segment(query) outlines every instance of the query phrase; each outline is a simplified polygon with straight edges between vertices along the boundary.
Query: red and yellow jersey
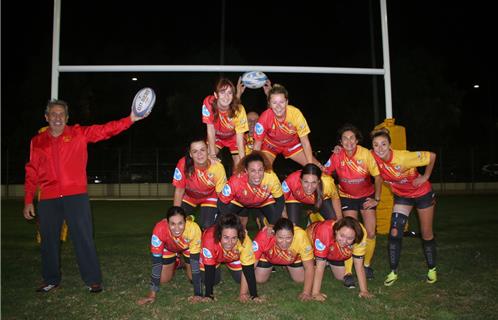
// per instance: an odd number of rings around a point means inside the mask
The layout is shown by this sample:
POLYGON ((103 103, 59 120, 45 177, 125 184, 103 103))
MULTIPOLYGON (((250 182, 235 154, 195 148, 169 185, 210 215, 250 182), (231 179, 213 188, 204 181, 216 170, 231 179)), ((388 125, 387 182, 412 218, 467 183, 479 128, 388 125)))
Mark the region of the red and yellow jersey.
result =
POLYGON ((253 249, 256 260, 265 260, 276 265, 290 265, 297 262, 311 260, 314 258, 311 244, 305 231, 298 226, 294 226, 294 236, 290 247, 286 250, 280 249, 276 242, 276 235, 268 236, 267 226, 258 232, 253 242, 253 249))
POLYGON ((413 186, 413 181, 420 175, 416 168, 416 167, 425 166, 430 163, 430 152, 424 151, 411 152, 406 150, 391 150, 391 158, 385 162, 372 151, 373 156, 379 167, 381 175, 385 182, 390 185, 393 193, 399 196, 413 198, 421 196, 431 191, 431 185, 429 181, 424 182, 423 184, 417 187, 413 186))
POLYGON ((256 141, 263 141, 264 139, 277 146, 295 145, 300 142, 299 138, 308 135, 310 132, 307 122, 300 110, 292 105, 287 105, 285 120, 281 122, 276 119, 274 112, 270 109, 264 111, 259 118, 254 130, 254 137, 256 141))
POLYGON ((211 95, 205 98, 203 102, 202 111, 202 119, 203 123, 208 124, 213 124, 215 129, 217 139, 225 139, 229 138, 233 136, 237 133, 243 133, 249 131, 246 113, 243 105, 239 105, 239 109, 235 114, 234 118, 229 117, 227 111, 218 111, 217 119, 214 118, 213 105, 215 97, 211 95))
POLYGON ((318 257, 334 261, 343 261, 349 259, 352 255, 360 257, 365 255, 366 249, 366 240, 367 235, 366 230, 363 225, 360 224, 363 230, 363 236, 362 241, 358 244, 353 244, 352 246, 342 247, 336 242, 333 227, 336 222, 332 220, 327 220, 320 222, 315 222, 307 227, 307 233, 313 245, 315 257, 318 257))
MULTIPOLYGON (((301 178, 301 174, 302 170, 298 170, 289 175, 282 184, 282 188, 285 198, 286 202, 290 203, 294 202, 295 203, 297 202, 312 205, 316 203, 316 197, 315 193, 308 195, 304 192, 302 185, 301 178)), ((321 179, 323 191, 323 200, 328 199, 340 199, 333 179, 332 176, 322 175, 321 179)))
POLYGON ((233 175, 225 185, 222 191, 218 196, 221 201, 225 203, 232 202, 240 206, 247 207, 259 207, 274 202, 274 199, 282 196, 282 186, 276 174, 272 171, 268 172, 265 172, 261 183, 257 186, 250 185, 248 181, 248 174, 245 172, 233 175))
POLYGON ((180 237, 174 237, 171 233, 167 219, 163 219, 156 224, 153 230, 151 241, 151 251, 153 255, 159 257, 163 255, 163 251, 166 250, 172 252, 181 252, 187 250, 192 254, 200 253, 201 243, 201 231, 199 226, 195 222, 187 220, 186 222, 184 231, 180 237))
POLYGON ((349 157, 344 149, 341 149, 338 154, 333 153, 325 165, 324 173, 330 175, 335 171, 338 177, 339 193, 341 197, 358 199, 369 196, 374 193, 374 186, 371 180, 371 176, 376 176, 380 174, 377 164, 369 150, 363 147, 358 145, 353 155, 349 157))
POLYGON ((226 174, 223 165, 219 162, 210 162, 210 165, 206 168, 195 167, 192 175, 187 175, 185 168, 185 156, 178 161, 173 178, 173 185, 176 187, 185 189, 185 193, 192 198, 217 197, 217 193, 221 192, 226 182, 226 174))
POLYGON ((240 239, 231 251, 226 251, 219 242, 216 242, 215 237, 215 230, 216 226, 212 226, 205 230, 202 236, 201 265, 202 267, 205 265, 217 266, 222 263, 231 264, 240 264, 244 266, 253 265, 255 262, 255 257, 252 248, 251 238, 246 234, 244 241, 241 244, 240 239))
POLYGON ((253 150, 255 140, 254 139, 254 133, 250 134, 249 132, 246 132, 244 136, 245 148, 245 153, 246 155, 250 154, 253 150))

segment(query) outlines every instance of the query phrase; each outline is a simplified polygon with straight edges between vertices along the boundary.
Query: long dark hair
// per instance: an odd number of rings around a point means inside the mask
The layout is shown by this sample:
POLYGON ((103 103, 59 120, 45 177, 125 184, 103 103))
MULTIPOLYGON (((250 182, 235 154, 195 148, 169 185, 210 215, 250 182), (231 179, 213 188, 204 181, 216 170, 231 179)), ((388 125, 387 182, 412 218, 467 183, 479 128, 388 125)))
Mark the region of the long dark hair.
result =
POLYGON ((273 228, 275 234, 280 230, 287 230, 294 234, 294 224, 289 219, 285 218, 281 217, 283 218, 278 219, 273 228))
POLYGON ((169 219, 173 216, 177 215, 181 215, 185 221, 186 219, 186 214, 183 208, 182 208, 178 206, 173 206, 169 208, 166 215, 166 218, 169 222, 169 219))
POLYGON ((246 231, 240 221, 239 216, 233 213, 226 213, 221 215, 215 225, 215 238, 216 242, 220 242, 222 235, 222 231, 225 229, 233 229, 237 230, 238 239, 242 242, 244 241, 246 235, 246 231))
POLYGON ((258 161, 262 161, 263 165, 265 172, 271 171, 272 167, 271 163, 268 159, 263 152, 253 150, 252 152, 241 159, 238 163, 236 168, 235 169, 235 173, 241 173, 245 171, 245 169, 247 169, 250 162, 258 161))
MULTIPOLYGON (((222 90, 228 87, 230 87, 232 91, 233 95, 233 99, 229 107, 228 116, 231 118, 235 117, 236 113, 240 110, 240 102, 237 96, 237 91, 234 85, 229 79, 225 78, 220 78, 215 85, 214 91, 218 94, 222 90)), ((212 107, 214 119, 217 120, 218 118, 218 109, 217 105, 218 99, 215 97, 212 107)))
POLYGON ((207 148, 206 138, 195 138, 189 143, 185 156, 185 173, 184 171, 185 176, 189 176, 189 177, 193 174, 194 170, 194 163, 192 158, 190 155, 190 151, 192 144, 197 142, 201 142, 205 143, 207 148))
POLYGON ((354 244, 358 244, 362 241, 364 234, 360 224, 359 221, 352 217, 343 217, 342 219, 334 223, 333 227, 334 237, 334 239, 338 231, 339 230, 344 227, 347 227, 355 231, 355 237, 354 244))
POLYGON ((305 174, 310 174, 316 176, 317 176, 318 180, 317 188, 315 192, 315 201, 314 205, 317 210, 321 208, 323 201, 323 186, 321 180, 322 171, 321 170, 317 165, 311 163, 307 163, 303 168, 301 172, 300 178, 302 179, 305 174))

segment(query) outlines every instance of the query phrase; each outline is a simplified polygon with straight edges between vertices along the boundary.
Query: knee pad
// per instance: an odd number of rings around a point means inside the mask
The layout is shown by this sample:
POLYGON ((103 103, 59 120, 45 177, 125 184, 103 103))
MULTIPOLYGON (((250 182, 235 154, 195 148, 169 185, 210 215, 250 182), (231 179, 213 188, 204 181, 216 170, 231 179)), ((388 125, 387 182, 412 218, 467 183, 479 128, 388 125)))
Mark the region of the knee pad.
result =
POLYGON ((408 217, 405 215, 400 213, 394 212, 393 211, 391 218, 391 224, 389 236, 391 238, 398 239, 402 239, 404 231, 405 225, 406 225, 408 221, 408 217), (397 231, 396 235, 392 236, 392 229, 396 229, 397 231))

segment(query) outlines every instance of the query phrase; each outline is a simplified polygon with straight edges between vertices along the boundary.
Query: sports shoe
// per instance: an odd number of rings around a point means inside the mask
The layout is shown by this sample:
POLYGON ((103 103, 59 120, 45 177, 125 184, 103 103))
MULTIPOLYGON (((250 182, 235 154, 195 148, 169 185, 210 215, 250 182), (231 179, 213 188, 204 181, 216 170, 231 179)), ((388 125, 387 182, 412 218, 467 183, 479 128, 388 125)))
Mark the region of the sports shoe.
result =
POLYGON ((437 282, 437 274, 436 267, 433 268, 428 270, 426 282, 430 284, 437 282))
POLYGON ((59 285, 49 284, 44 284, 37 289, 34 291, 42 293, 47 293, 54 289, 57 289, 59 285))
POLYGON ((103 291, 103 289, 101 285, 102 284, 92 284, 92 285, 88 287, 90 293, 99 293, 103 291))
POLYGON ((373 268, 372 268, 369 266, 365 266, 364 268, 366 276, 367 279, 369 280, 373 280, 374 278, 374 272, 373 268))
POLYGON ((355 288, 355 282, 354 278, 352 274, 346 274, 343 279, 344 286, 348 288, 349 289, 355 288))
POLYGON ((390 286, 393 285, 396 280, 398 279, 398 274, 393 271, 391 271, 387 276, 384 282, 385 287, 386 286, 390 286))

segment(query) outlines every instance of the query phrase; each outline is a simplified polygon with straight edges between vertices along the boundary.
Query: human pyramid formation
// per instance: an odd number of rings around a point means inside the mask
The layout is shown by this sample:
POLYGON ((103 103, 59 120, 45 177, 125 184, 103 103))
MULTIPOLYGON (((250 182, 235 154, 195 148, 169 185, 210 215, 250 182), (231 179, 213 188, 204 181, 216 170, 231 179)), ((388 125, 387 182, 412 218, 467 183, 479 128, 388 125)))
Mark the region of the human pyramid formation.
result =
POLYGON ((140 299, 139 304, 153 303, 161 285, 171 280, 182 256, 188 277, 193 284, 194 294, 188 298, 193 303, 215 300, 213 287, 220 282, 220 264, 226 264, 233 278, 240 286, 239 300, 260 302, 264 300, 257 292, 257 283, 268 282, 274 266, 285 266, 293 280, 303 284, 303 289, 298 298, 303 301, 315 300, 324 301, 328 296, 320 290, 326 267, 330 266, 334 277, 350 289, 357 285, 351 271, 354 265, 359 288, 359 297, 370 298, 374 296, 368 291, 367 279, 374 278, 374 270, 370 267, 375 248, 376 208, 380 200, 382 182, 389 184, 395 196, 388 244, 390 271, 383 284, 392 286, 398 278, 397 270, 400 257, 403 232, 413 206, 419 212, 423 249, 428 266, 427 283, 436 283, 436 246, 432 229, 435 195, 428 180, 435 164, 435 154, 431 152, 413 152, 390 149, 391 140, 388 130, 382 129, 371 133, 373 151, 359 145, 362 138, 361 132, 351 124, 344 125, 338 132, 339 142, 326 164, 322 165, 314 156, 309 138, 310 129, 299 108, 288 104, 288 92, 283 86, 266 81, 262 87, 267 97, 268 107, 260 116, 254 112, 247 113, 239 100, 246 87, 239 77, 237 88, 230 80, 223 78, 217 81, 213 94, 204 99, 202 107, 202 120, 207 129, 207 139, 203 137, 191 141, 185 156, 179 160, 173 176, 174 201, 165 218, 156 224, 151 238, 152 266, 151 287, 147 297, 140 299), (302 169, 290 174, 282 183, 272 169, 272 164, 279 153, 302 165, 302 169), (224 148, 228 148, 233 158, 233 175, 228 179, 218 154, 224 148), (260 229, 251 242, 246 229, 249 215, 255 215, 260 229), (300 226, 303 205, 310 207, 307 226, 300 226), (190 216, 199 205, 200 209, 199 226, 190 216), (426 166, 425 172, 422 176, 417 170, 418 166, 426 166), (358 222, 360 212, 363 223, 358 222))

